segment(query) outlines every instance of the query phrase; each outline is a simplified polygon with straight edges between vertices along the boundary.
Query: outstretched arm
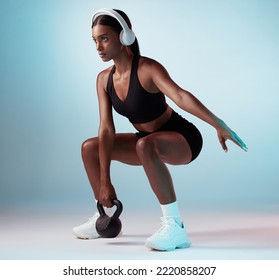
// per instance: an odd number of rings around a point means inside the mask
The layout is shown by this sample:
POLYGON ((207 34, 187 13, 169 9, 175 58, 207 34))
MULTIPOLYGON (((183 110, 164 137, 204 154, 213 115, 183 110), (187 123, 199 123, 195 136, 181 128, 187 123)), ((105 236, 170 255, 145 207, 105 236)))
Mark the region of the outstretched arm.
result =
POLYGON ((179 87, 170 77, 165 68, 156 61, 151 61, 150 74, 154 83, 158 88, 162 92, 167 96, 178 106, 182 109, 192 114, 213 126, 216 130, 221 146, 226 152, 228 149, 225 143, 227 139, 231 140, 241 148, 246 151, 249 150, 245 144, 236 133, 229 128, 222 120, 215 115, 204 105, 194 96, 189 92, 179 87))
POLYGON ((179 107, 201 119, 213 126, 216 129, 219 141, 222 147, 225 151, 229 151, 228 150, 226 143, 227 138, 232 141, 245 151, 249 150, 245 144, 237 134, 227 126, 225 122, 212 113, 209 109, 200 102, 197 98, 187 91, 180 89, 174 99, 174 101, 179 107))

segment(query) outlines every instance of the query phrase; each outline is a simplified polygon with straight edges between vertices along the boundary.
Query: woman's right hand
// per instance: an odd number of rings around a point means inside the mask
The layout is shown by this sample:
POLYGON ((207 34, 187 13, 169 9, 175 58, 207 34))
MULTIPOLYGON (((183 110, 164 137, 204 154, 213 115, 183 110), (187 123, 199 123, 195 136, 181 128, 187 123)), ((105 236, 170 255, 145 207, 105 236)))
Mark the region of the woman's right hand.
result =
POLYGON ((110 208, 114 206, 113 205, 112 201, 115 199, 117 199, 117 196, 114 188, 112 184, 108 183, 106 184, 101 186, 99 193, 99 202, 102 206, 110 208))

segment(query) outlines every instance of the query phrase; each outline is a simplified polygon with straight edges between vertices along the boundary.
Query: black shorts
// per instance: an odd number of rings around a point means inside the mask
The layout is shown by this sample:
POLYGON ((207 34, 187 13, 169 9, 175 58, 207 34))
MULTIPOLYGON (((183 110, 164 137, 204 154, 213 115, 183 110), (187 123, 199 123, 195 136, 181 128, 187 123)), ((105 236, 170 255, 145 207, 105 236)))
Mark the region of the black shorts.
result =
POLYGON ((185 138, 189 145, 191 149, 192 153, 192 157, 191 161, 192 161, 197 158, 202 148, 203 141, 202 138, 201 134, 197 128, 191 123, 185 119, 177 113, 173 111, 171 116, 169 120, 163 125, 159 128, 153 132, 148 132, 140 131, 136 133, 135 133, 138 138, 139 139, 155 132, 166 131, 175 131, 179 133, 185 138))

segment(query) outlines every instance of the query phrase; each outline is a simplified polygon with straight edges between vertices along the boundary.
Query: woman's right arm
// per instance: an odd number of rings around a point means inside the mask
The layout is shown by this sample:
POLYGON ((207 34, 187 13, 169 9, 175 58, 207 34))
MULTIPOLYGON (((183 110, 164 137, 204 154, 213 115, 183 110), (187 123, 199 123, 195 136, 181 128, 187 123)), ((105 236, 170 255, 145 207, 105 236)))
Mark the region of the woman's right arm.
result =
POLYGON ((112 207, 112 199, 117 197, 114 188, 111 183, 110 172, 111 155, 113 148, 114 143, 115 129, 112 114, 112 106, 106 91, 107 76, 105 70, 98 75, 97 80, 97 89, 99 105, 100 123, 98 135, 99 137, 99 149, 100 171, 100 185, 99 196, 98 201, 104 206, 108 207, 112 207))

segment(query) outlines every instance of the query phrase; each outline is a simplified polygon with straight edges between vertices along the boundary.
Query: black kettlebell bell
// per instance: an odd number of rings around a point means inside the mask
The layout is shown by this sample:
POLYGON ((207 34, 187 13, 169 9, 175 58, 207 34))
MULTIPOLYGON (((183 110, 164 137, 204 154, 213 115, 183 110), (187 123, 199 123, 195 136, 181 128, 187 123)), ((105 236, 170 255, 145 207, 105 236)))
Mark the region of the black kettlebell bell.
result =
POLYGON ((117 208, 115 212, 112 217, 109 217, 105 212, 103 207, 99 202, 98 200, 97 204, 97 208, 101 216, 97 219, 96 224, 96 230, 101 237, 106 238, 113 238, 117 236, 120 232, 122 228, 122 224, 119 218, 120 215, 123 209, 122 203, 119 200, 115 199, 112 202, 117 208))

